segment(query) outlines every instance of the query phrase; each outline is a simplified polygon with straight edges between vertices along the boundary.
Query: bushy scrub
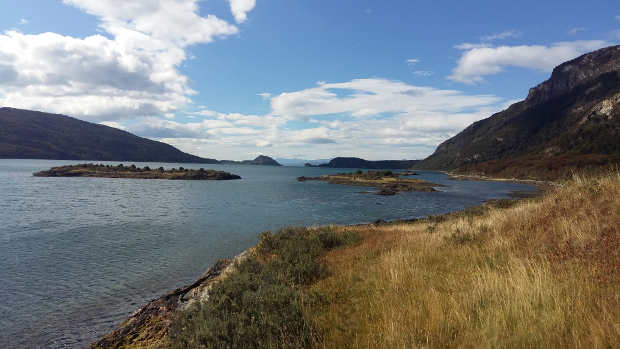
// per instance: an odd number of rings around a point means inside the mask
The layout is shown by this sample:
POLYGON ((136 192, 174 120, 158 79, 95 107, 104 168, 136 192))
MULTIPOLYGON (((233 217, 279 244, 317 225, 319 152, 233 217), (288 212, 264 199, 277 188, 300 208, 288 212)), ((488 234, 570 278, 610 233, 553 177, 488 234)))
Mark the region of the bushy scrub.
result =
POLYGON ((320 299, 311 294, 304 294, 305 287, 328 274, 321 257, 329 250, 357 240, 357 233, 339 230, 298 228, 285 228, 275 234, 263 233, 257 246, 255 255, 238 264, 236 272, 214 286, 207 301, 179 315, 172 326, 170 334, 172 348, 203 347, 263 348, 267 347, 290 348, 300 348, 311 347, 316 341, 318 335, 304 310, 320 299))

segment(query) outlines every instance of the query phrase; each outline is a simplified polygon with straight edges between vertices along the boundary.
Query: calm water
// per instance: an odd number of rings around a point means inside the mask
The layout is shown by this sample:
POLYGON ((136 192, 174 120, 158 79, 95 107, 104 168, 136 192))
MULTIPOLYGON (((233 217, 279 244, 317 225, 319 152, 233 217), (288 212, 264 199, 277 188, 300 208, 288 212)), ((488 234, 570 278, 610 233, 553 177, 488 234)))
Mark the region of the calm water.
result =
MULTIPOLYGON (((367 188, 332 185, 320 182, 296 182, 298 176, 313 176, 344 171, 338 169, 218 165, 181 165, 188 168, 206 167, 228 171, 243 176, 241 181, 184 181, 78 178, 35 178, 31 173, 54 166, 79 162, 34 160, 0 160, 0 348, 27 347, 82 347, 111 329, 131 313, 151 299, 190 282, 219 258, 234 256, 256 243, 258 233, 288 225, 346 224, 425 216, 447 212, 478 204, 487 199, 508 197, 510 191, 533 189, 526 185, 490 182, 452 181, 441 173, 423 172, 420 178, 448 185, 435 193, 403 193, 390 197, 367 194, 367 188)), ((145 163, 140 165, 176 167, 180 164, 145 163)))

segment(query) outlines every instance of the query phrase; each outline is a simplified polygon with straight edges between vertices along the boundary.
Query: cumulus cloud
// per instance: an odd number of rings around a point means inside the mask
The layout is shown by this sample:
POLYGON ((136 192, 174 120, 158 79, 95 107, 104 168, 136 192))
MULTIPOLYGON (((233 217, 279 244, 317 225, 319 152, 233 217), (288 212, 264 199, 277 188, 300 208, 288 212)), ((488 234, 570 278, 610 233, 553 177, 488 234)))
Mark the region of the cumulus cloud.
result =
POLYGON ((22 17, 19 21, 20 26, 21 25, 25 25, 29 23, 29 21, 27 19, 23 18, 22 17))
POLYGON ((484 76, 496 74, 502 71, 504 67, 511 66, 538 70, 547 72, 563 62, 575 58, 584 53, 607 46, 608 42, 600 40, 585 41, 559 42, 549 46, 539 45, 497 46, 498 47, 486 46, 463 45, 456 47, 465 50, 448 79, 469 84, 483 81, 484 76))
POLYGON ((415 64, 420 62, 420 60, 415 58, 409 58, 411 59, 407 59, 406 62, 409 65, 415 65, 415 64))
POLYGON ((229 0, 231 11, 237 23, 241 23, 247 20, 247 13, 251 11, 255 6, 255 0, 229 0))
POLYGON ((200 16, 197 0, 138 0, 134 1, 114 0, 62 0, 65 4, 76 7, 98 18, 100 28, 110 36, 96 35, 79 38, 52 33, 26 34, 16 31, 8 31, 0 35, 0 75, 4 78, 0 86, 0 104, 21 108, 41 110, 68 114, 93 121, 111 121, 129 118, 159 115, 168 115, 190 103, 190 98, 195 92, 188 86, 188 78, 179 72, 178 67, 187 58, 185 48, 190 45, 208 42, 238 33, 237 27, 212 15, 200 16))

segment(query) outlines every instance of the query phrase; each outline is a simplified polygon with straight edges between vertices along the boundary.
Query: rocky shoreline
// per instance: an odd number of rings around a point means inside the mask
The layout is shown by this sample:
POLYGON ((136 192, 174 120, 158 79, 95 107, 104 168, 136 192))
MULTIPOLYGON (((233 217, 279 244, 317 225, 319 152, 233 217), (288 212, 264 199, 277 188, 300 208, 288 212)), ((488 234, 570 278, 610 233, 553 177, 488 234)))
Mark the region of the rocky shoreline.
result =
POLYGON ((89 346, 91 348, 116 348, 128 346, 135 347, 161 347, 167 339, 168 331, 177 312, 184 310, 196 302, 204 301, 208 298, 210 290, 213 284, 225 278, 236 270, 236 266, 253 253, 255 248, 251 248, 231 259, 221 259, 199 276, 194 282, 155 299, 137 310, 124 321, 114 330, 110 332, 89 346))

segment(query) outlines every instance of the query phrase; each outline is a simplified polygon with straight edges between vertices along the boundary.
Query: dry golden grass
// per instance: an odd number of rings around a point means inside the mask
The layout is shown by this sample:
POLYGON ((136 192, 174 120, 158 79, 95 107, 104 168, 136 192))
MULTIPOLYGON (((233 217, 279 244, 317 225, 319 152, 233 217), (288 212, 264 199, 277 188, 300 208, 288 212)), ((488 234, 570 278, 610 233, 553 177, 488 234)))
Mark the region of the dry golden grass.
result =
POLYGON ((414 347, 549 347, 619 348, 620 342, 620 172, 614 171, 604 176, 593 178, 576 177, 542 198, 520 202, 509 208, 489 208, 479 215, 455 214, 443 219, 429 219, 415 223, 340 228, 359 230, 364 239, 356 246, 330 252, 326 258, 331 275, 312 286, 312 290, 326 296, 329 304, 320 311, 312 311, 314 324, 323 332, 319 347, 355 347, 409 348, 414 347))

